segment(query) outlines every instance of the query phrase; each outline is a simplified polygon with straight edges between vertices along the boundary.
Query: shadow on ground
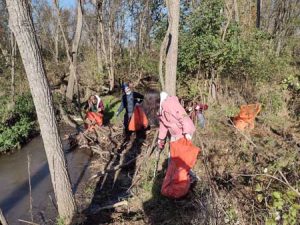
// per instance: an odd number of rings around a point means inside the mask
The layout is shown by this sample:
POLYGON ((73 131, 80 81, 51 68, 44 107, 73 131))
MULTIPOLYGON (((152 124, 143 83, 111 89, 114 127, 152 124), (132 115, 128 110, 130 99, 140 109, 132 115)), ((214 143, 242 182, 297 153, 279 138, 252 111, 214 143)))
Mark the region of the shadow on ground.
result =
POLYGON ((208 213, 206 205, 206 201, 205 197, 207 194, 208 190, 203 187, 198 183, 196 186, 192 187, 188 194, 184 197, 180 199, 172 199, 165 197, 161 195, 161 188, 163 181, 167 168, 167 159, 163 164, 163 169, 159 172, 154 181, 152 189, 152 198, 144 203, 143 205, 145 217, 144 219, 146 224, 156 225, 160 224, 169 225, 177 225, 200 224, 202 225, 209 224, 208 217, 208 213))
MULTIPOLYGON (((132 178, 135 172, 136 166, 136 161, 126 166, 125 166, 120 170, 115 171, 101 177, 97 183, 95 191, 91 203, 84 213, 86 214, 86 219, 82 224, 89 225, 102 224, 106 224, 115 222, 114 213, 116 213, 116 209, 99 210, 104 206, 111 205, 127 199, 131 197, 131 194, 128 190, 132 184, 132 178)), ((121 148, 116 151, 117 154, 111 156, 109 160, 106 164, 105 170, 110 169, 121 164, 125 164, 131 160, 137 158, 141 153, 143 144, 146 139, 146 135, 145 130, 136 134, 132 134, 130 140, 122 144, 121 148)), ((127 210, 119 212, 118 210, 119 215, 121 214, 123 219, 126 218, 130 221, 135 215, 127 210)))

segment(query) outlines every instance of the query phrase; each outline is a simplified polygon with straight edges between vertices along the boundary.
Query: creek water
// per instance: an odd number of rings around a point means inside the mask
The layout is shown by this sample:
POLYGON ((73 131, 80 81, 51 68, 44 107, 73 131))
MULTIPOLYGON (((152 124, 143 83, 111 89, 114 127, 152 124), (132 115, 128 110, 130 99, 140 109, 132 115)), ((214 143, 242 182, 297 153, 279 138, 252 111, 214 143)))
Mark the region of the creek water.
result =
MULTIPOLYGON (((31 211, 35 222, 39 221, 40 224, 55 224, 55 220, 57 216, 57 211, 55 207, 55 198, 53 192, 46 155, 44 150, 42 138, 40 136, 35 138, 19 151, 10 155, 5 155, 0 157, 0 207, 8 221, 9 225, 14 225, 25 224, 18 221, 19 219, 31 221, 31 211), (28 165, 28 156, 30 157, 31 193, 32 205, 30 202, 30 195, 28 165), (32 206, 32 210, 29 209, 31 204, 32 206)), ((67 163, 73 190, 75 194, 79 184, 85 180, 89 173, 87 169, 91 158, 90 152, 77 149, 71 152, 66 153, 67 163)), ((68 144, 64 144, 65 149, 68 144)))

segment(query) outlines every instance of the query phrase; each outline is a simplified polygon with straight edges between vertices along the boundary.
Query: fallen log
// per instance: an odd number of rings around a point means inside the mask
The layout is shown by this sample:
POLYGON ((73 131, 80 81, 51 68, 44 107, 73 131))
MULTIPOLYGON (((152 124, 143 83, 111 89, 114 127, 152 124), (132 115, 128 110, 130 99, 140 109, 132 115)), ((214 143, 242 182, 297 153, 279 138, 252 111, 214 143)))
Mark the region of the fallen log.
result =
POLYGON ((20 222, 22 222, 28 224, 35 225, 39 225, 39 224, 32 222, 20 219, 17 220, 20 222))
POLYGON ((63 108, 62 104, 59 104, 59 109, 61 116, 61 117, 65 123, 69 125, 74 128, 78 128, 80 126, 77 123, 68 116, 63 108))
POLYGON ((94 214, 96 214, 100 212, 101 211, 109 209, 113 209, 121 206, 128 206, 128 201, 124 200, 120 202, 118 202, 114 204, 109 205, 94 209, 93 209, 91 213, 94 214))
POLYGON ((90 180, 91 180, 104 175, 107 173, 114 172, 123 168, 124 167, 125 167, 136 161, 139 157, 140 159, 140 156, 137 157, 132 159, 123 164, 120 164, 110 169, 109 169, 99 172, 95 175, 90 178, 90 180))

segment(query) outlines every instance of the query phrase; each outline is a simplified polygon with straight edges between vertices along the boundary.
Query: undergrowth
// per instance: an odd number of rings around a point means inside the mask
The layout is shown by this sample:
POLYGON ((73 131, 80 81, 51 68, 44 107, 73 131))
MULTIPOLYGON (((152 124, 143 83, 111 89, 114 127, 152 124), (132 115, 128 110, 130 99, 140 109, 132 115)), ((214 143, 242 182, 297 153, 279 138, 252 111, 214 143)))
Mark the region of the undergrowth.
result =
POLYGON ((0 124, 0 152, 5 152, 9 150, 15 149, 19 149, 23 143, 25 143, 32 134, 37 131, 36 114, 32 98, 30 94, 24 94, 17 97, 15 104, 13 108, 7 111, 5 117, 2 117, 2 121, 0 124))

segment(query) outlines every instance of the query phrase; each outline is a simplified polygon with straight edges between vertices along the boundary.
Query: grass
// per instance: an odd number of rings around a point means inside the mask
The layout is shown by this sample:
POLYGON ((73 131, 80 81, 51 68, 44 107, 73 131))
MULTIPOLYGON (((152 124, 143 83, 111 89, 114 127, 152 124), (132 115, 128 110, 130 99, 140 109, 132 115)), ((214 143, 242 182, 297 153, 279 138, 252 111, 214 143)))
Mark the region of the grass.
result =
POLYGON ((58 217, 56 220, 56 225, 65 225, 65 221, 64 218, 58 217))
POLYGON ((104 120, 106 123, 109 122, 112 124, 115 124, 120 123, 122 122, 124 113, 125 109, 117 118, 116 114, 121 103, 121 99, 114 96, 105 96, 102 98, 104 105, 105 109, 104 114, 104 120))

